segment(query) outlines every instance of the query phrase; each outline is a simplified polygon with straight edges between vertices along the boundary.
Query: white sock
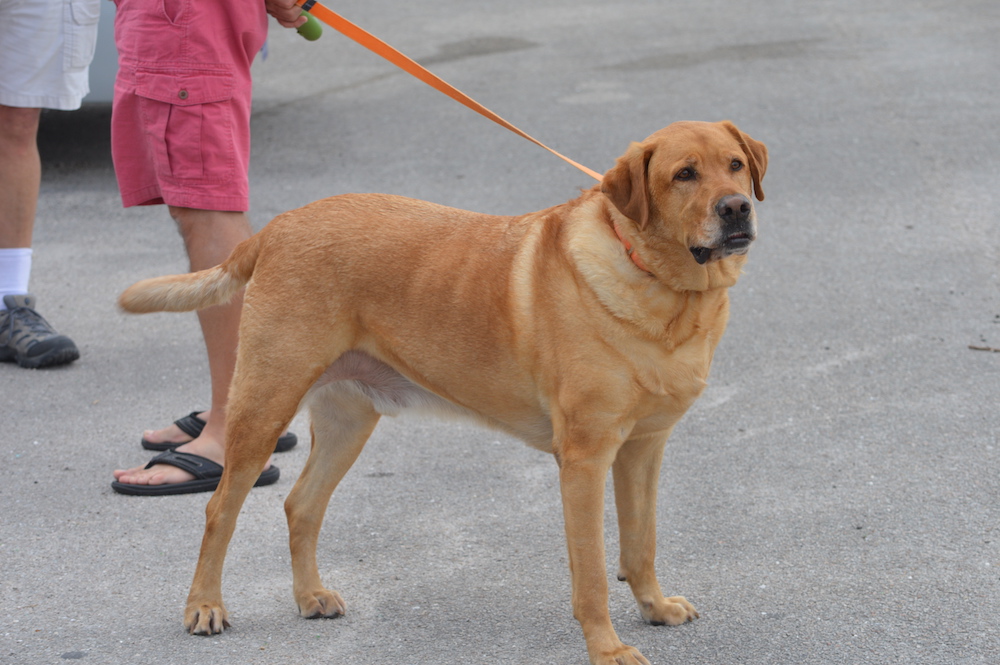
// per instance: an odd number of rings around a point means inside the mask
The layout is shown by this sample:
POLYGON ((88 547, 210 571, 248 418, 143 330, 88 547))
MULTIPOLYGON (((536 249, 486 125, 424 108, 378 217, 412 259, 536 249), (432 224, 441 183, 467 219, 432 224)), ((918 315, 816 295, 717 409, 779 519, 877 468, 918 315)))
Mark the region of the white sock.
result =
POLYGON ((28 293, 28 284, 31 268, 32 248, 15 248, 13 249, 0 249, 0 310, 7 309, 3 302, 3 297, 7 295, 23 295, 28 293))

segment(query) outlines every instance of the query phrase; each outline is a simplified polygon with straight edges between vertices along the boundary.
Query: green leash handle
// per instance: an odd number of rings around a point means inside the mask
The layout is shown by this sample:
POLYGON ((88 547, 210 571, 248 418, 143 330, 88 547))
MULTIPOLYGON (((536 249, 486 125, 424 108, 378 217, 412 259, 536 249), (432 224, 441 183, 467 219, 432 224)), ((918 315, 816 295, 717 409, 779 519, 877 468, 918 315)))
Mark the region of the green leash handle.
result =
POLYGON ((307 12, 303 10, 302 14, 307 17, 307 22, 296 28, 297 33, 307 40, 310 41, 315 41, 321 37, 323 31, 320 22, 307 12))

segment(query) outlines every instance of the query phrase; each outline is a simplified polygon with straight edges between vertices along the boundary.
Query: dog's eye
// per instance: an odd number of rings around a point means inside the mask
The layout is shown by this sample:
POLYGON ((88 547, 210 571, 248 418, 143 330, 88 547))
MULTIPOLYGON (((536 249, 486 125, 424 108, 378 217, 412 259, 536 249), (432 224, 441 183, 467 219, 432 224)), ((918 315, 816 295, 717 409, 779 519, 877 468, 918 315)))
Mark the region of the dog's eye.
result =
POLYGON ((697 173, 691 168, 684 168, 676 174, 675 179, 682 181, 686 181, 694 179, 697 173))
POLYGON ((733 159, 731 163, 731 170, 735 172, 741 170, 743 167, 743 163, 737 159, 733 159))

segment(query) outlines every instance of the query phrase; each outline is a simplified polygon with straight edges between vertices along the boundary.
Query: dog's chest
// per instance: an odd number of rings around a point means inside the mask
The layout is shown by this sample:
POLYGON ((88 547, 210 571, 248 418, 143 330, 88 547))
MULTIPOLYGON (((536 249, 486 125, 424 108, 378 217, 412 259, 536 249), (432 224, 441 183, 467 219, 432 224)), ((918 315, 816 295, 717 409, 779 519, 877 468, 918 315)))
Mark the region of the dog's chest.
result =
POLYGON ((636 422, 635 433, 640 434, 671 429, 701 394, 706 386, 714 347, 706 337, 698 335, 693 337, 683 344, 669 351, 647 347, 646 352, 632 359, 631 367, 634 374, 634 383, 638 388, 638 397, 632 414, 636 422))

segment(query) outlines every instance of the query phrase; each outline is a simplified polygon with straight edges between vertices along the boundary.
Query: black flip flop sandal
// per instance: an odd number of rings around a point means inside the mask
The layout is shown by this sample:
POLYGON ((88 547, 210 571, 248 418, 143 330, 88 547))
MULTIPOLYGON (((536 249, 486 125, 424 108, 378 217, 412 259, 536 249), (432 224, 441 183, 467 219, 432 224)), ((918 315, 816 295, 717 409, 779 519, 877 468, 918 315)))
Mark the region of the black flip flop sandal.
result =
MULTIPOLYGON (((199 437, 206 424, 205 421, 198 417, 199 411, 195 411, 173 422, 180 430, 193 439, 199 437)), ((288 432, 278 438, 274 452, 278 453, 289 451, 297 445, 297 437, 294 433, 288 432)), ((174 449, 184 443, 151 442, 143 438, 140 443, 144 449, 154 451, 166 451, 174 449)))
MULTIPOLYGON (((173 495, 215 491, 221 479, 223 467, 208 458, 193 454, 169 450, 152 458, 145 468, 150 468, 157 464, 165 464, 177 467, 195 476, 195 480, 165 485, 140 485, 123 483, 116 481, 111 483, 112 489, 123 494, 149 496, 173 495)), ((276 483, 280 476, 280 470, 273 465, 261 473, 254 486, 258 487, 276 483)))

